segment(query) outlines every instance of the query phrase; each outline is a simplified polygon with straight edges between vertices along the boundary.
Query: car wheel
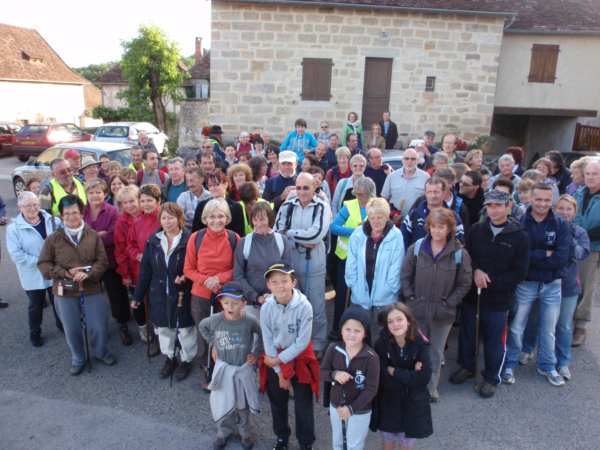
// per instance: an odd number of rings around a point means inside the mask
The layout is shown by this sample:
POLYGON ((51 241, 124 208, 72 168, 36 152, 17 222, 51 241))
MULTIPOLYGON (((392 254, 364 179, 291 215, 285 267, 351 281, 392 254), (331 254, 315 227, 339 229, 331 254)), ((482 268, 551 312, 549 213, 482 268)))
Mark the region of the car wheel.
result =
POLYGON ((29 156, 27 155, 17 155, 17 157, 20 161, 25 162, 27 162, 29 160, 29 156))
POLYGON ((14 193, 17 198, 20 196, 21 192, 22 193, 26 190, 25 185, 25 183, 23 179, 19 177, 18 177, 13 180, 14 193))

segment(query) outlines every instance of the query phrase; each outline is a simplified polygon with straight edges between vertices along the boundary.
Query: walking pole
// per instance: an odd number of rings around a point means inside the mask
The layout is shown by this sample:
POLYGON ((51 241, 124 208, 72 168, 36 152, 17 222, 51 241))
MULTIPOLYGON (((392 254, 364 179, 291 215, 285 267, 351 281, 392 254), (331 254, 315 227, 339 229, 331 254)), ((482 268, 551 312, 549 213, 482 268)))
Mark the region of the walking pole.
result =
MULTIPOLYGON (((203 390, 206 392, 211 392, 208 388, 212 378, 211 369, 211 364, 212 360, 211 353, 211 347, 209 343, 208 348, 208 356, 207 369, 205 373, 204 378, 203 390)), ((210 316, 212 316, 214 312, 215 296, 212 292, 210 299, 210 316)))
POLYGON ((146 293, 144 298, 145 308, 146 327, 147 347, 147 356, 149 364, 151 362, 150 349, 150 339, 151 339, 149 323, 149 301, 148 294, 146 293))
MULTIPOLYGON (((344 392, 343 385, 338 383, 339 388, 340 406, 341 407, 345 406, 346 402, 346 400, 344 392)), ((345 420, 342 420, 342 424, 343 446, 343 450, 347 450, 347 444, 346 425, 345 420)))
POLYGON ((477 292, 477 299, 476 322, 476 340, 475 345, 476 343, 475 354, 475 369, 474 386, 474 390, 477 394, 478 380, 478 368, 479 346, 479 324, 480 306, 481 292, 481 288, 478 287, 477 292))
MULTIPOLYGON (((172 364, 174 364, 176 355, 178 337, 180 320, 182 305, 184 294, 184 292, 179 292, 178 306, 178 312, 176 324, 176 330, 174 342, 174 348, 173 353, 172 364)), ((174 370, 171 370, 170 387, 172 387, 173 381, 174 370)), ((181 355, 181 350, 180 353, 181 355)))
POLYGON ((349 305, 349 303, 351 292, 351 288, 349 287, 347 288, 345 304, 345 309, 348 309, 349 305))
POLYGON ((87 323, 86 318, 85 307, 84 292, 83 281, 79 281, 79 286, 81 305, 82 314, 84 330, 84 334, 86 350, 86 354, 88 366, 88 372, 92 373, 91 372, 91 361, 89 348, 88 333, 87 323))
POLYGON ((309 273, 311 254, 311 250, 313 249, 307 248, 306 251, 306 260, 307 264, 306 271, 306 277, 305 294, 308 299, 309 293, 309 273))

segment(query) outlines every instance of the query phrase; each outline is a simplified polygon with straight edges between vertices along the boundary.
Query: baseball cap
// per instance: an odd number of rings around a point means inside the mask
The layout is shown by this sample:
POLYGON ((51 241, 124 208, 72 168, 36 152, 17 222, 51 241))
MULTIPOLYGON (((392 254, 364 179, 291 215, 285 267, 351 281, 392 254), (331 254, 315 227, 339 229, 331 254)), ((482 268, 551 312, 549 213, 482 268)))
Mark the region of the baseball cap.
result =
POLYGON ((430 136, 435 137, 435 132, 430 130, 429 130, 424 133, 425 136, 430 136))
POLYGON ((73 149, 69 149, 64 153, 63 158, 66 159, 75 159, 80 157, 80 155, 78 151, 73 149))
POLYGON ((498 189, 494 189, 487 192, 485 195, 484 205, 489 203, 498 204, 504 204, 508 203, 510 199, 510 195, 506 192, 498 189))
POLYGON ((267 278, 271 272, 279 271, 288 274, 294 273, 294 270, 290 264, 290 263, 284 260, 279 260, 269 267, 269 268, 265 273, 263 278, 267 278))
POLYGON ((227 283, 222 287, 221 291, 222 292, 215 297, 218 298, 224 296, 232 297, 232 298, 245 300, 243 286, 240 282, 232 281, 227 283))
POLYGON ((280 151, 279 157, 279 159, 278 157, 280 163, 287 162, 296 163, 297 161, 297 157, 295 153, 291 151, 286 150, 281 152, 280 151))

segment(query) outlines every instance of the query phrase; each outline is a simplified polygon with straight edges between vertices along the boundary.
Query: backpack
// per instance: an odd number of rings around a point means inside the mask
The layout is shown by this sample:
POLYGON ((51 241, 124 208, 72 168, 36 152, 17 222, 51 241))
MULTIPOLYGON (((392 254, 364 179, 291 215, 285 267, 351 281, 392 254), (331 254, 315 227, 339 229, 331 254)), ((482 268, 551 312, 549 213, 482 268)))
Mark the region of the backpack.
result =
MULTIPOLYGON (((252 237, 254 233, 251 233, 245 237, 243 252, 244 259, 247 261, 249 256, 252 243, 252 237)), ((275 239, 280 255, 280 259, 284 258, 283 257, 284 249, 283 236, 275 231, 275 239)))
MULTIPOLYGON (((228 234, 232 252, 233 254, 237 245, 237 238, 235 232, 227 229, 226 230, 228 234)), ((202 229, 197 232, 196 241, 196 251, 198 254, 203 239, 206 233, 206 229, 202 229)))
MULTIPOLYGON (((142 170, 138 170, 137 175, 137 182, 138 186, 141 186, 142 181, 143 177, 143 170, 145 169, 140 169, 142 170)), ((161 170, 157 170, 159 174, 159 178, 162 184, 163 183, 165 182, 165 172, 161 170)))
MULTIPOLYGON (((416 241, 414 246, 413 251, 415 266, 416 268, 416 264, 422 243, 424 239, 425 238, 421 238, 416 241)), ((454 252, 454 255, 457 272, 460 267, 462 260, 462 249, 458 249, 458 250, 454 252)))

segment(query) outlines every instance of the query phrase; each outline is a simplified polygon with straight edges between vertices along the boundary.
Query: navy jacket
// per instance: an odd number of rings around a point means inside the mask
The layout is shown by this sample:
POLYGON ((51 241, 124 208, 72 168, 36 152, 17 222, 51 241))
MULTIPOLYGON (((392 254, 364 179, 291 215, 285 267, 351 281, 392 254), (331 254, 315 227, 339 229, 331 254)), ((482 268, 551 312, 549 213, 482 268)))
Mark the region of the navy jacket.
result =
POLYGON ((588 257, 590 252, 590 240, 586 231, 581 227, 571 222, 569 224, 571 245, 569 259, 566 269, 568 274, 562 280, 562 297, 568 297, 578 295, 582 292, 579 274, 579 263, 588 257))
POLYGON ((386 134, 385 129, 384 122, 380 120, 379 125, 381 129, 381 134, 384 138, 386 143, 386 149, 393 149, 397 141, 399 136, 397 126, 394 122, 390 121, 387 133, 386 134))
POLYGON ((140 265, 139 275, 133 298, 133 301, 140 303, 144 302, 144 295, 148 292, 149 304, 149 316, 152 323, 159 327, 175 328, 179 311, 177 306, 180 291, 185 292, 179 326, 183 328, 194 326, 195 322, 191 314, 191 281, 187 280, 184 284, 178 285, 174 283, 175 277, 183 275, 183 270, 187 245, 191 232, 184 227, 181 239, 169 257, 169 263, 167 268, 164 252, 157 234, 162 231, 161 227, 150 236, 146 244, 140 265))
MULTIPOLYGON (((262 198, 267 201, 274 204, 274 210, 278 211, 280 207, 284 202, 286 200, 282 200, 280 196, 287 186, 295 186, 297 175, 294 175, 288 179, 278 174, 272 178, 268 179, 265 183, 265 187, 263 193, 262 198)), ((243 237, 243 233, 239 235, 243 237)))
POLYGON ((335 154, 335 150, 329 147, 325 155, 325 157, 328 161, 328 168, 330 169, 337 165, 337 159, 335 154))
POLYGON ((377 197, 380 197, 387 176, 384 171, 383 166, 378 169, 373 169, 369 164, 364 172, 364 176, 371 178, 374 182, 376 187, 376 193, 377 197))
POLYGON ((550 211, 544 220, 538 223, 531 215, 531 205, 524 215, 519 219, 530 239, 530 253, 529 268, 526 277, 526 281, 535 281, 547 283, 566 276, 566 268, 569 258, 571 243, 569 225, 565 219, 550 211), (553 254, 549 257, 545 256, 547 250, 552 250, 553 254))

